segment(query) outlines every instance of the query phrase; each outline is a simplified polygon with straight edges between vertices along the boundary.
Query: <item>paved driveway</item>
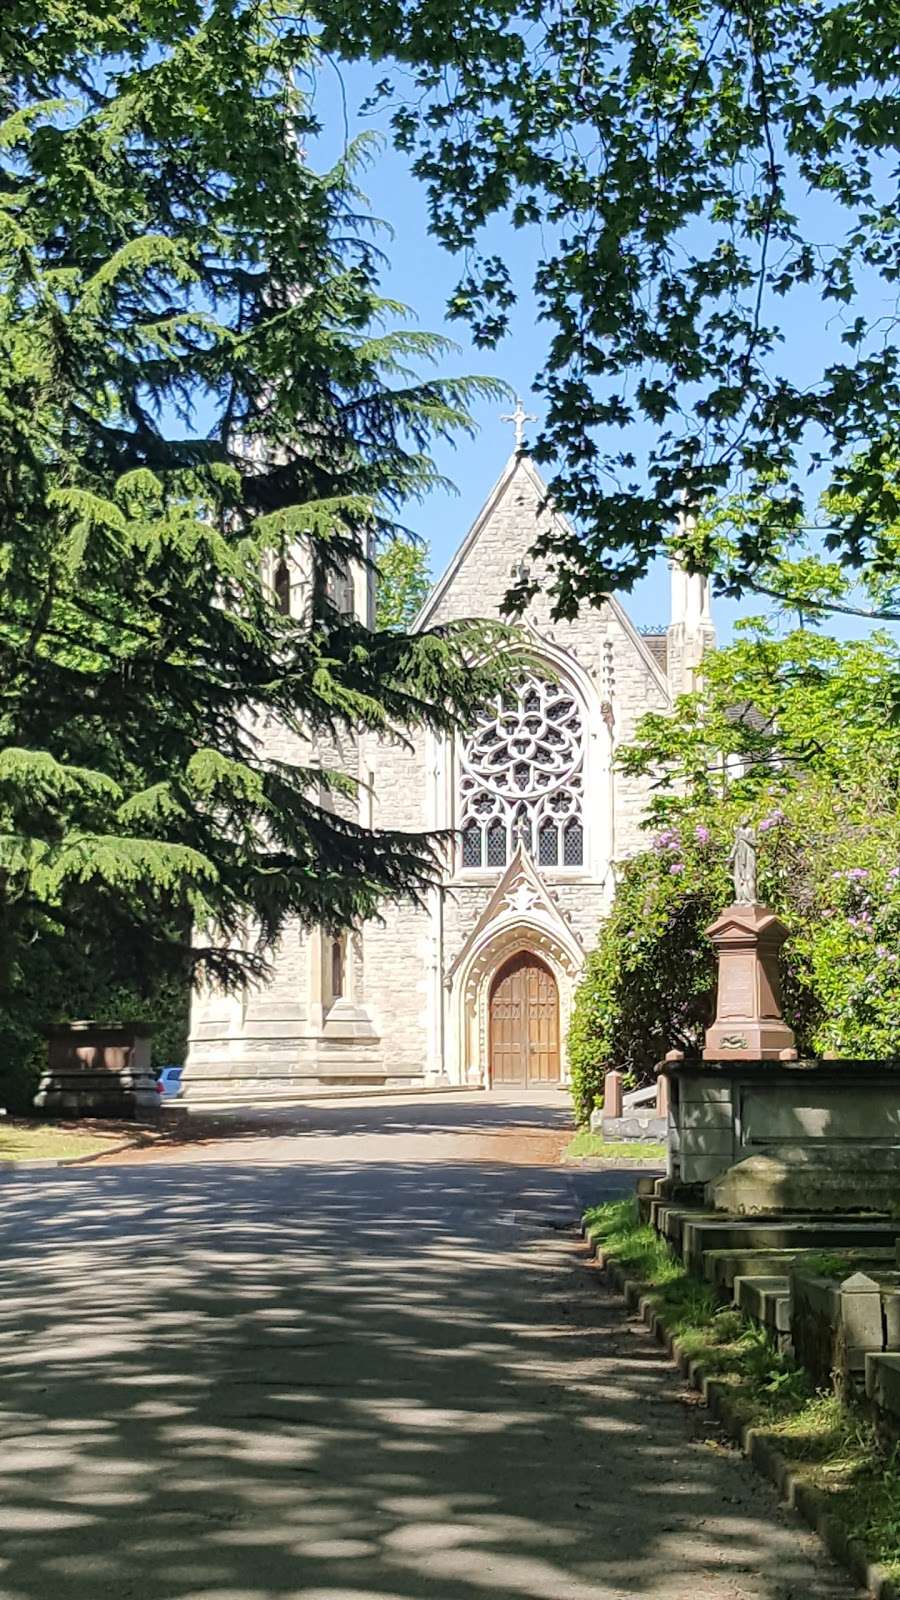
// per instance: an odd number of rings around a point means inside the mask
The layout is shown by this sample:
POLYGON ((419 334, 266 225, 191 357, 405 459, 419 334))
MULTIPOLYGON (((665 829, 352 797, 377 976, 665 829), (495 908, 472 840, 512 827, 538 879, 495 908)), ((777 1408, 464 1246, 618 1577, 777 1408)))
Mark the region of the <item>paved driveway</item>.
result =
POLYGON ((518 1102, 450 1095, 411 1106, 372 1101, 243 1123, 240 1137, 163 1156, 0 1182, 0 1600, 533 1600, 808 1600, 854 1593, 739 1459, 723 1446, 643 1330, 631 1323, 588 1265, 573 1226, 587 1192, 622 1193, 628 1174, 575 1174, 552 1163, 566 1135, 566 1110, 555 1096, 518 1102))

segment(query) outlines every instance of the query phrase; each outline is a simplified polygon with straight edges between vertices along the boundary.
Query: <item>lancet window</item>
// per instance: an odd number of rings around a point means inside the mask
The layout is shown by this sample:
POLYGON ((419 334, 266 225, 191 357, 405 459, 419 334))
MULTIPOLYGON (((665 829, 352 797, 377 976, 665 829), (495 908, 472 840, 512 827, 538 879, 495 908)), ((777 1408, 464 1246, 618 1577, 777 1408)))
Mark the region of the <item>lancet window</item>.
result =
POLYGON ((459 788, 462 867, 486 869, 504 867, 520 844, 537 864, 547 867, 581 867, 584 861, 583 779, 584 757, 583 711, 577 697, 567 685, 530 674, 514 689, 507 690, 479 719, 461 754, 459 788))
POLYGON ((274 576, 274 591, 276 608, 284 615, 290 615, 291 609, 291 577, 289 568, 286 561, 282 559, 277 564, 274 576))

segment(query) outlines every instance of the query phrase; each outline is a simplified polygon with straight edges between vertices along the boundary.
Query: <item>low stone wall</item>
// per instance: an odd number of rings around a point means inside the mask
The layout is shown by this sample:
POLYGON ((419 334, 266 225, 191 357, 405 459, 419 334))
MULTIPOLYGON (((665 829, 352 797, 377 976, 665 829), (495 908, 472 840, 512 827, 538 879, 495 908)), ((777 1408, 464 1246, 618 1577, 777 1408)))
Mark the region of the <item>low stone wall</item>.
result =
POLYGON ((876 1428, 882 1443, 889 1448, 900 1443, 900 1352, 894 1353, 874 1353, 867 1355, 865 1369, 865 1393, 876 1428))
MULTIPOLYGON (((668 1124, 670 1177, 681 1184, 706 1184, 750 1157, 765 1156, 781 1164, 781 1178, 772 1170, 765 1203, 772 1208, 829 1209, 836 1199, 823 1191, 822 1172, 803 1152, 842 1152, 839 1183, 844 1193, 852 1167, 869 1181, 883 1167, 896 1173, 896 1183, 886 1183, 900 1199, 900 1063, 863 1061, 721 1061, 667 1062, 663 1069, 671 1088, 668 1124)), ((736 1193, 721 1202, 733 1210, 740 1199, 736 1193)))
POLYGON ((790 1331, 794 1355, 820 1386, 832 1385, 845 1398, 863 1386, 867 1354, 885 1350, 885 1336, 879 1283, 865 1273, 855 1272, 840 1280, 808 1274, 801 1266, 791 1272, 789 1279, 790 1331))
POLYGON ((592 1131, 601 1132, 604 1138, 610 1142, 629 1141, 651 1143, 666 1143, 668 1124, 665 1118, 658 1117, 655 1110, 645 1113, 635 1112, 618 1117, 599 1116, 596 1127, 592 1116, 591 1123, 592 1131))
POLYGON ((622 1073, 614 1070, 606 1073, 604 1083, 604 1105, 592 1113, 590 1120, 591 1131, 600 1134, 609 1142, 665 1142, 668 1132, 668 1083, 660 1079, 656 1085, 630 1091, 624 1090, 622 1073))

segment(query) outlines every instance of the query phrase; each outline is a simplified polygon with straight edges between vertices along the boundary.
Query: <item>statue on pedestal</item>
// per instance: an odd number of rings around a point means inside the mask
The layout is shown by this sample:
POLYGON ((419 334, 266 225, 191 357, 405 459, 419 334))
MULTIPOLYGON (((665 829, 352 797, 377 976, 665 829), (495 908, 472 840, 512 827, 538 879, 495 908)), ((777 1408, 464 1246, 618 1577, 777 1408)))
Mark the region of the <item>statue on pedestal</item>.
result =
POLYGON ((729 858, 729 866, 732 871, 735 893, 735 904, 752 905, 757 903, 757 852, 754 832, 745 821, 736 829, 735 840, 729 858))
POLYGON ((757 847, 754 831, 746 818, 737 828, 729 860, 734 886, 734 900, 706 931, 719 957, 715 1020, 706 1035, 704 1059, 796 1059, 794 1035, 783 1019, 777 955, 787 935, 787 928, 769 908, 759 902, 757 890, 757 847))

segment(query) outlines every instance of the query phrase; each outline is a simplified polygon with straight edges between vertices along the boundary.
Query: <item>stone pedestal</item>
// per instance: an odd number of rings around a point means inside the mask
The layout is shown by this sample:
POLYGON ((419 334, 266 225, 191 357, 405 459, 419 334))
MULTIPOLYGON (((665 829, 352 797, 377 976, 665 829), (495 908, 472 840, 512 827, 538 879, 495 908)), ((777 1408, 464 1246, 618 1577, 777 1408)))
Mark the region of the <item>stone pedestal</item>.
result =
POLYGON ((788 932, 777 916, 762 904, 735 904, 725 909, 706 932, 718 954, 718 974, 716 1019, 707 1032, 703 1055, 705 1060, 733 1060, 787 1059, 796 1058, 794 1034, 783 1020, 778 969, 778 954, 788 932))
POLYGON ((48 1025, 43 1031, 48 1040, 48 1063, 35 1098, 35 1106, 49 1115, 113 1117, 146 1120, 159 1114, 162 1100, 152 1073, 150 1053, 151 1025, 136 1023, 106 1024, 92 1021, 48 1025))

